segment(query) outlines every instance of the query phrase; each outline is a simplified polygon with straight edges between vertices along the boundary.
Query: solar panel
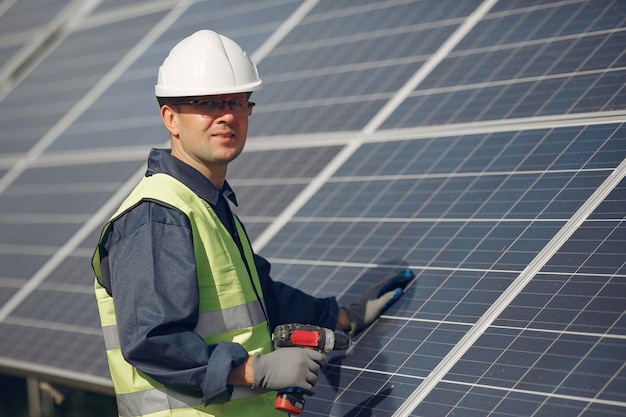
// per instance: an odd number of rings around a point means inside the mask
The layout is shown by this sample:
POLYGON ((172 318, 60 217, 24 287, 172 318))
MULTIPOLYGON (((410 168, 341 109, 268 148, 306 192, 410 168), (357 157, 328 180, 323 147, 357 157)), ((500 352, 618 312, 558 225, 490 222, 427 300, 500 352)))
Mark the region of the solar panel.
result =
MULTIPOLYGON (((228 171, 240 204, 237 208, 258 251, 272 261, 272 277, 319 296, 338 296, 342 305, 353 301, 368 285, 407 267, 418 275, 403 297, 374 324, 355 338, 356 345, 345 354, 332 353, 314 397, 307 397, 304 416, 412 416, 435 415, 492 416, 616 416, 626 411, 626 272, 624 206, 626 198, 626 104, 624 96, 626 8, 620 1, 449 1, 413 0, 375 1, 135 2, 93 1, 86 16, 69 17, 64 32, 17 81, 1 75, 5 95, 0 104, 0 370, 111 393, 111 386, 94 299, 89 261, 102 224, 139 179, 148 149, 166 144, 152 91, 157 67, 174 43, 197 29, 210 28, 236 39, 258 63, 265 89, 256 94, 248 148, 228 171)), ((63 2, 52 2, 40 10, 34 0, 24 0, 1 9, 0 51, 14 69, 27 62, 17 52, 20 22, 35 31, 60 12, 63 2)))

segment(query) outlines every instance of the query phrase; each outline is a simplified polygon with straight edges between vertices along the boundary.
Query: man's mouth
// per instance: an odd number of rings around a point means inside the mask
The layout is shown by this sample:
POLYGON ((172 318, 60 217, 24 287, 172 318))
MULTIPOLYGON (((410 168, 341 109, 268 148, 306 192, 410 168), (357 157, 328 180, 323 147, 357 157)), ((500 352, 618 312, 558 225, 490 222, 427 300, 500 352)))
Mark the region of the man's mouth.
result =
POLYGON ((226 142, 230 141, 235 139, 235 135, 231 133, 225 133, 221 134, 213 134, 213 138, 214 137, 221 141, 226 142))

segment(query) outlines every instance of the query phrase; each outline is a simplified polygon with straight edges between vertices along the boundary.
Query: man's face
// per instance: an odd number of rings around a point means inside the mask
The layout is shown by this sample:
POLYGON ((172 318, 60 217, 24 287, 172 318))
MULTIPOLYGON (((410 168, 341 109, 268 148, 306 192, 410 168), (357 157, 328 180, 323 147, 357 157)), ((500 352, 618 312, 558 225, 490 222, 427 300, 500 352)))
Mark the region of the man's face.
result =
POLYGON ((172 121, 172 128, 168 127, 172 135, 172 155, 180 159, 206 175, 210 173, 225 174, 227 164, 236 158, 243 150, 247 137, 248 119, 251 109, 247 108, 247 94, 242 93, 224 95, 193 97, 189 100, 198 100, 200 103, 184 104, 176 104, 169 106, 171 113, 161 110, 164 121, 168 118, 172 121), (222 103, 211 103, 206 100, 231 101, 240 101, 244 103, 244 109, 232 109, 230 103, 224 103, 221 111, 212 104, 222 105, 222 103))

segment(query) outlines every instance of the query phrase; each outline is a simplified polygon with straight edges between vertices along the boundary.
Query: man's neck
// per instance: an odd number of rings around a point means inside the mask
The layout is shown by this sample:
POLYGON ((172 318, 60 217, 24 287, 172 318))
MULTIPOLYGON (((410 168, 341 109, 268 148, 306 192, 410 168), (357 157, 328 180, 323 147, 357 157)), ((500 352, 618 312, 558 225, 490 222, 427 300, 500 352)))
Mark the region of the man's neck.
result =
POLYGON ((214 186, 220 190, 222 189, 225 181, 227 167, 225 164, 224 166, 208 167, 194 160, 189 160, 183 156, 173 150, 172 151, 171 155, 178 159, 195 169, 208 179, 214 186))

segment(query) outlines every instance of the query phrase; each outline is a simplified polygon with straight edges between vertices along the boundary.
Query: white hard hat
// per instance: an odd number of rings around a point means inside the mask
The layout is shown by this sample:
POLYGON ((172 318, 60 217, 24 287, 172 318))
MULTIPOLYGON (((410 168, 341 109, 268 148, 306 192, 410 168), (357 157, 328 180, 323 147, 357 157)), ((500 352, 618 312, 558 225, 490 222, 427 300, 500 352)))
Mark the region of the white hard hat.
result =
POLYGON ((159 69, 155 95, 159 97, 178 97, 225 94, 255 91, 261 89, 262 81, 259 76, 256 66, 237 43, 226 37, 210 30, 201 30, 179 42, 171 51, 159 69))

